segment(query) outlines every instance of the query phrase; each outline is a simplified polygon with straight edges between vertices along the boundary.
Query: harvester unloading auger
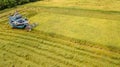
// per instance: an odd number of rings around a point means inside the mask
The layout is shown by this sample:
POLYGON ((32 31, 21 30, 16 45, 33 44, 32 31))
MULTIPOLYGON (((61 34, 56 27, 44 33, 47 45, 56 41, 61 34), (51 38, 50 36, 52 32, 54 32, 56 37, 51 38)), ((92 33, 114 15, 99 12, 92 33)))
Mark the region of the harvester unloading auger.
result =
POLYGON ((30 31, 38 25, 37 23, 29 24, 29 23, 28 19, 22 17, 22 15, 17 12, 15 12, 15 13, 9 16, 9 24, 13 27, 11 28, 23 29, 27 29, 25 30, 30 31))

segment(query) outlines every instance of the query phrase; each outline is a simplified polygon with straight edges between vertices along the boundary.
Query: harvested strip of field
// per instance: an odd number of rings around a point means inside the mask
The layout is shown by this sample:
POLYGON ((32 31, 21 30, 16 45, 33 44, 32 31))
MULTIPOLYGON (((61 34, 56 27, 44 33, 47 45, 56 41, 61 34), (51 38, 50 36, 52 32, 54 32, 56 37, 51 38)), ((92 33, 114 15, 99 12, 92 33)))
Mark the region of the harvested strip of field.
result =
MULTIPOLYGON (((46 66, 44 65, 52 64, 51 67, 54 66, 59 66, 64 65, 61 67, 66 66, 64 67, 69 66, 73 67, 75 66, 79 67, 81 66, 85 66, 84 63, 89 64, 91 64, 91 66, 97 66, 96 63, 100 65, 101 66, 106 66, 103 64, 112 64, 110 65, 105 65, 108 66, 115 66, 120 65, 119 62, 120 56, 119 58, 119 53, 114 53, 114 55, 111 55, 111 51, 109 51, 102 49, 97 48, 93 46, 94 47, 92 47, 85 45, 81 44, 77 44, 73 42, 69 42, 68 40, 62 40, 58 38, 47 35, 41 33, 41 34, 39 33, 40 36, 37 36, 37 34, 31 32, 31 34, 29 34, 29 32, 24 34, 25 31, 22 32, 22 29, 21 32, 23 33, 19 33, 11 31, 4 31, 0 32, 0 35, 3 35, 0 37, 1 43, 1 50, 3 50, 7 52, 9 52, 16 55, 17 56, 23 58, 24 60, 28 60, 26 61, 26 65, 29 63, 27 61, 29 61, 31 63, 35 63, 30 65, 41 65, 46 66), (46 59, 47 57, 47 62, 40 60, 46 59), (54 42, 54 38, 57 40, 55 41, 54 42), (61 41, 64 42, 66 43, 61 43, 61 41), (95 51, 92 50, 97 50, 95 51), (99 52, 95 52, 97 51, 98 51, 99 52), (14 40, 16 41, 13 41, 14 40), (73 44, 70 44, 71 43, 73 44), (100 62, 97 62, 98 61, 100 62)), ((20 61, 19 58, 18 61, 20 61)), ((22 60, 21 62, 23 62, 22 60)))

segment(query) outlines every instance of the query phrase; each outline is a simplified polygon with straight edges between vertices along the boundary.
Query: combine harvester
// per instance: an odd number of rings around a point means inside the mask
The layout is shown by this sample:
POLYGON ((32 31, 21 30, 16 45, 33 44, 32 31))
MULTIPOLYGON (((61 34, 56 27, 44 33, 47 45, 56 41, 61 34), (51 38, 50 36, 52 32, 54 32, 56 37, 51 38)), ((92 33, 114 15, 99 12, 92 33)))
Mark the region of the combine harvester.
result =
POLYGON ((11 28, 23 29, 27 29, 25 30, 30 31, 38 25, 37 23, 29 24, 29 23, 28 19, 21 17, 23 16, 16 11, 15 13, 9 16, 9 24, 13 27, 11 28))

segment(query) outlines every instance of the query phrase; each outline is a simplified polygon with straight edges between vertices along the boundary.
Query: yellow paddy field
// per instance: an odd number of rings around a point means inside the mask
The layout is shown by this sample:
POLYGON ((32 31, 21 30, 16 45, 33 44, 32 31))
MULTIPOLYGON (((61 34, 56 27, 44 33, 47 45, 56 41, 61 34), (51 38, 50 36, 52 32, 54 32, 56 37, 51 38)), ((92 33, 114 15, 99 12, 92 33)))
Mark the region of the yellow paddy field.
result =
POLYGON ((120 67, 120 6, 120 1, 118 0, 66 0, 46 0, 42 1, 39 1, 32 3, 27 4, 18 6, 16 7, 3 10, 0 11, 0 67, 120 67), (16 10, 18 10, 21 14, 29 19, 31 23, 36 22, 40 25, 30 32, 25 31, 27 30, 21 29, 13 29, 9 26, 8 22, 9 22, 8 18, 10 13, 12 13, 16 10))

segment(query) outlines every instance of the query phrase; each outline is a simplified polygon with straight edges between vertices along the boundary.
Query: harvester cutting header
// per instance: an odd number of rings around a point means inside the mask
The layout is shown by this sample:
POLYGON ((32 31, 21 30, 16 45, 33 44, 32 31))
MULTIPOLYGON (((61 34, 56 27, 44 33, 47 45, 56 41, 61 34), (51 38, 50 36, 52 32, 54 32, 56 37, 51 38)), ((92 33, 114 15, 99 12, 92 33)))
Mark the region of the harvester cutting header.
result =
POLYGON ((10 15, 9 18, 9 24, 13 27, 11 28, 23 29, 27 29, 25 30, 30 31, 38 25, 37 23, 30 24, 27 18, 21 17, 23 16, 16 11, 15 13, 10 15))

